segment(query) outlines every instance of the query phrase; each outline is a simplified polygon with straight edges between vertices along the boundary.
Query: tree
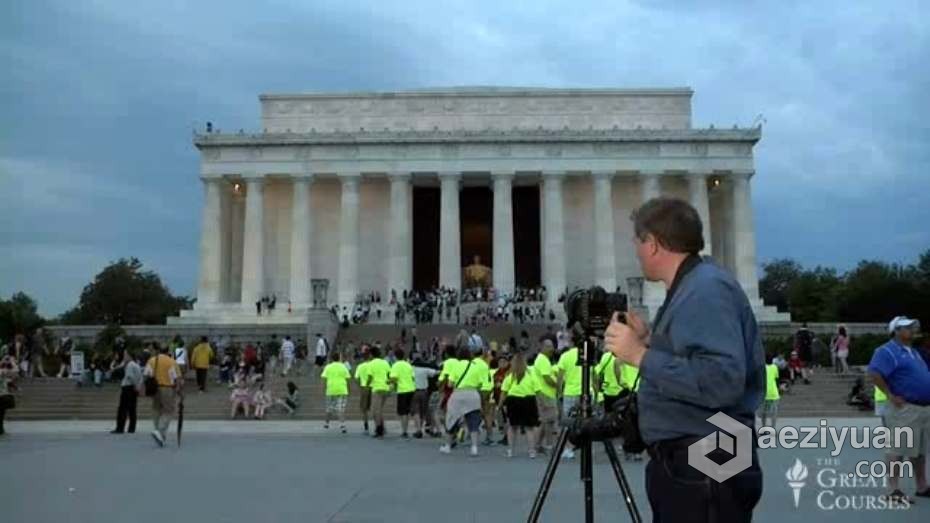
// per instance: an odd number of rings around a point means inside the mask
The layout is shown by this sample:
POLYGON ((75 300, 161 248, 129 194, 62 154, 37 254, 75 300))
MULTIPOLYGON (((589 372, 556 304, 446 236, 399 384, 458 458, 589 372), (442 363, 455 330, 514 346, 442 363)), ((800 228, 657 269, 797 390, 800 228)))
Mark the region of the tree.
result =
POLYGON ((22 292, 17 292, 8 300, 0 300, 0 339, 5 340, 11 339, 16 334, 28 334, 45 323, 44 319, 38 314, 36 302, 29 296, 22 292))
POLYGON ((784 313, 788 308, 788 295, 789 285, 801 275, 803 268, 796 260, 786 259, 777 259, 763 265, 764 276, 759 282, 760 297, 768 305, 774 306, 784 313))
POLYGON ((787 293, 788 304, 794 320, 804 322, 824 322, 837 320, 836 297, 842 286, 842 280, 837 274, 835 269, 817 266, 814 270, 803 270, 799 276, 790 282, 787 293))
POLYGON ((886 321, 897 315, 916 316, 922 300, 917 283, 917 270, 913 267, 908 267, 876 261, 861 261, 858 266, 846 275, 843 289, 838 298, 837 306, 839 315, 843 320, 857 322, 879 322, 886 321))
POLYGON ((166 316, 178 314, 179 310, 190 307, 192 300, 185 296, 173 296, 155 272, 143 270, 143 264, 136 258, 118 260, 106 267, 83 289, 78 305, 62 315, 62 322, 68 324, 162 324, 166 316))

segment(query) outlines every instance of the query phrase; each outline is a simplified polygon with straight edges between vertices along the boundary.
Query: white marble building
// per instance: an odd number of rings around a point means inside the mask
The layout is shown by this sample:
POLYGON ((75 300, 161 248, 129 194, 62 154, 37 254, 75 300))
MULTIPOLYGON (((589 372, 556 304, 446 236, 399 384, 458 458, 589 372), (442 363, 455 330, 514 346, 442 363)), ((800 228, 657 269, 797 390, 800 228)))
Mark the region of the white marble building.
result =
POLYGON ((170 323, 256 323, 255 303, 262 295, 277 295, 279 314, 259 321, 302 322, 313 303, 312 280, 328 280, 328 304, 353 302, 359 292, 412 289, 415 252, 432 246, 414 246, 414 191, 421 187, 439 187, 438 284, 460 288, 462 267, 472 254, 462 252, 460 188, 484 185, 493 191, 492 234, 493 286, 507 293, 515 287, 513 187, 539 187, 540 282, 551 291, 595 284, 639 294, 653 314, 663 298, 661 286, 647 283, 640 291, 629 213, 644 200, 663 194, 689 199, 705 222, 706 252, 736 274, 764 322, 788 320, 759 302, 755 237, 749 184, 754 173, 753 147, 761 137, 761 128, 691 128, 691 89, 577 89, 459 88, 385 93, 334 93, 261 96, 262 133, 196 133, 194 143, 201 153, 201 178, 205 189, 197 306, 170 323))

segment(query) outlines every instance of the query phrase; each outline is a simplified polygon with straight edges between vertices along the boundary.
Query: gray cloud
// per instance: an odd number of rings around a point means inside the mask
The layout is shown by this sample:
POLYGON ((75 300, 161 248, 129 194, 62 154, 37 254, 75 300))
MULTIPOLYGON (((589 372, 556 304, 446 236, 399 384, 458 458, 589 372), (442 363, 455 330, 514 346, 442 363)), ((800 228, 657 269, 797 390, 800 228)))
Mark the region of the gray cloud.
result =
POLYGON ((703 3, 683 9, 681 2, 312 2, 231 2, 58 2, 10 2, 0 20, 0 67, 7 73, 0 87, 3 147, 0 151, 0 251, 0 294, 22 289, 36 296, 44 313, 58 313, 74 303, 81 288, 106 261, 133 254, 161 273, 175 292, 192 293, 196 276, 200 194, 197 156, 190 142, 190 128, 209 119, 225 130, 258 127, 258 93, 336 90, 383 90, 453 85, 611 86, 692 86, 696 125, 748 125, 759 112, 768 120, 757 153, 757 174, 753 185, 760 260, 781 256, 846 268, 865 257, 907 262, 930 245, 928 206, 920 199, 930 161, 929 88, 930 31, 916 1, 863 4, 786 2, 703 3))

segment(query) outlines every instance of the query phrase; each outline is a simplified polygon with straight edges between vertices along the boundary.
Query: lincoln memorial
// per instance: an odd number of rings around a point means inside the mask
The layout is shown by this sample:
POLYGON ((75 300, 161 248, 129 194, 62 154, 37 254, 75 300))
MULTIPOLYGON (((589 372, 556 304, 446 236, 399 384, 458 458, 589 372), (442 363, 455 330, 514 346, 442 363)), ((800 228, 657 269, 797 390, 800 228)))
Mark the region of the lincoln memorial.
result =
POLYGON ((691 89, 552 89, 483 87, 385 92, 262 95, 260 132, 212 129, 195 134, 193 141, 200 153, 200 176, 204 189, 198 287, 195 307, 168 323, 302 322, 314 309, 353 304, 360 294, 446 287, 461 290, 464 278, 486 277, 497 295, 509 296, 515 288, 544 287, 552 304, 564 290, 597 284, 611 290, 618 288, 654 314, 665 296, 661 284, 643 282, 635 255, 630 212, 642 202, 662 194, 688 199, 699 212, 705 225, 706 254, 734 273, 749 296, 760 321, 784 321, 788 318, 760 302, 750 184, 755 173, 753 152, 762 128, 692 128, 691 89), (273 319, 256 319, 256 301, 274 295, 278 304, 273 319))

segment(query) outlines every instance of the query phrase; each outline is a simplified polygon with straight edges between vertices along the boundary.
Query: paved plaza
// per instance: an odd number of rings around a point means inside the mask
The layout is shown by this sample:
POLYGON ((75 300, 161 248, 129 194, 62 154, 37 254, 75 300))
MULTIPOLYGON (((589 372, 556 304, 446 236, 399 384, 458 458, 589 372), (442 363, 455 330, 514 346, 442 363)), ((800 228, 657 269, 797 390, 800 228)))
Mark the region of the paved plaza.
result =
MULTIPOLYGON (((356 421, 347 437, 313 422, 188 422, 180 450, 172 439, 164 450, 154 447, 146 420, 141 433, 119 437, 107 434, 108 422, 11 422, 9 435, 0 441, 0 504, 5 522, 44 522, 288 522, 516 522, 525 520, 546 462, 525 457, 504 458, 502 447, 484 447, 479 458, 469 458, 463 449, 450 457, 439 454, 437 440, 400 440, 395 429, 384 442, 362 436, 356 421)), ((764 494, 754 520, 762 522, 807 521, 882 522, 930 520, 930 501, 922 500, 908 510, 884 511, 821 510, 817 505, 818 494, 828 506, 842 498, 878 496, 882 489, 836 485, 831 488, 817 486, 819 475, 825 483, 850 470, 857 459, 877 459, 878 451, 846 449, 836 465, 816 461, 830 456, 827 450, 775 450, 760 451, 765 478, 764 494), (784 475, 798 458, 810 469, 796 509, 784 475), (838 473, 819 471, 836 466, 838 473)), ((563 461, 544 511, 543 521, 566 522, 582 520, 582 500, 577 461, 563 461)), ((598 521, 628 520, 603 451, 596 454, 595 496, 598 521)), ((643 462, 624 464, 646 521, 651 518, 643 486, 643 462)), ((905 491, 915 490, 908 479, 905 491)))

